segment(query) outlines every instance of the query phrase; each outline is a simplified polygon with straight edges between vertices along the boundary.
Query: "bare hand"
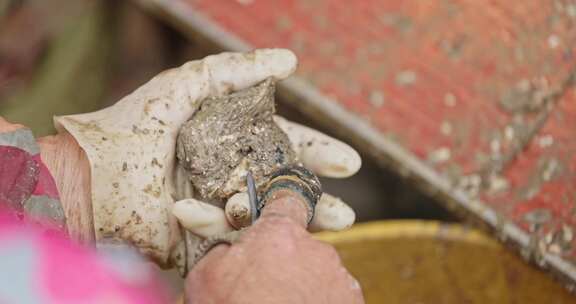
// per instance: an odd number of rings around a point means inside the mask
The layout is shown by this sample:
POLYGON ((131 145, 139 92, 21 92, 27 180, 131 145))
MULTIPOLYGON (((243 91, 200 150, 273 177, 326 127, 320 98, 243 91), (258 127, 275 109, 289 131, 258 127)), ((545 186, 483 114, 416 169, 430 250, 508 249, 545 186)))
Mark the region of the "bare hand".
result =
POLYGON ((213 249, 193 268, 187 279, 187 291, 188 303, 342 303, 351 304, 364 302, 359 284, 342 265, 339 256, 334 248, 313 238, 304 228, 306 221, 306 208, 297 196, 287 194, 267 204, 261 218, 241 236, 238 242, 231 246, 219 245, 213 249))

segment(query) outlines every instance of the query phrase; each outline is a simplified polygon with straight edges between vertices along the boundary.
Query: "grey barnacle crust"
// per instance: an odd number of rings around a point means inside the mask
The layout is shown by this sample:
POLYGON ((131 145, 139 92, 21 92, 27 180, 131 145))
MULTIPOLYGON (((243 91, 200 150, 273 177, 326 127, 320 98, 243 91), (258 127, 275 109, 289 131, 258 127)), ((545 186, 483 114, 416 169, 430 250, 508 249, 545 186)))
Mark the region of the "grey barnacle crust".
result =
POLYGON ((206 98, 198 110, 180 130, 177 141, 177 156, 179 163, 186 171, 189 179, 201 198, 215 200, 222 200, 241 190, 239 181, 243 181, 246 171, 250 169, 259 188, 274 171, 285 166, 296 163, 296 155, 287 136, 273 121, 273 115, 275 111, 274 100, 275 85, 271 78, 257 85, 225 96, 206 98), (231 189, 230 184, 238 186, 231 189))

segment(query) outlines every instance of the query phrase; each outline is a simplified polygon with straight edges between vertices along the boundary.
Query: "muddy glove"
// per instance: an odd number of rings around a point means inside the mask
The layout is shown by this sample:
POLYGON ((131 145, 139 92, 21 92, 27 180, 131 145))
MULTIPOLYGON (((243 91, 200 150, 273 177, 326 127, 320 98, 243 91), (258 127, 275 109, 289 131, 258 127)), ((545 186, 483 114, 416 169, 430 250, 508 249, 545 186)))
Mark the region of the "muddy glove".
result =
MULTIPOLYGON (((310 128, 289 121, 276 115, 275 122, 288 135, 298 159, 304 166, 320 176, 336 178, 343 178, 351 176, 359 169, 361 162, 357 152, 347 145, 310 128)), ((174 207, 174 214, 183 226, 197 235, 205 237, 245 227, 250 225, 251 219, 249 199, 247 192, 240 192, 232 196, 225 205, 225 211, 219 208, 194 199, 179 200, 174 207)), ((352 225, 355 219, 354 211, 338 198, 324 193, 316 206, 315 214, 308 228, 312 231, 330 230, 335 231, 346 229, 352 225)))
MULTIPOLYGON (((176 137, 181 126, 197 109, 201 101, 207 97, 221 95, 257 84, 267 78, 284 79, 293 72, 297 62, 294 54, 287 50, 277 49, 266 49, 248 53, 224 53, 188 63, 179 68, 165 71, 111 107, 92 113, 59 117, 55 118, 57 129, 67 130, 85 151, 89 159, 91 171, 91 189, 95 232, 97 241, 117 241, 131 243, 159 264, 167 266, 171 263, 170 258, 181 238, 181 233, 176 220, 171 214, 175 199, 192 196, 191 185, 180 177, 175 160, 176 137)), ((175 210, 187 228, 193 223, 211 226, 225 218, 224 212, 211 205, 192 200, 185 201, 195 201, 182 212, 175 210), (187 216, 195 216, 193 220, 183 219, 187 216)), ((339 177, 353 174, 360 165, 359 157, 351 148, 339 143, 353 159, 344 166, 345 175, 339 170, 339 177)), ((300 127, 285 122, 285 128, 295 130, 290 137, 305 138, 309 133, 300 127)))

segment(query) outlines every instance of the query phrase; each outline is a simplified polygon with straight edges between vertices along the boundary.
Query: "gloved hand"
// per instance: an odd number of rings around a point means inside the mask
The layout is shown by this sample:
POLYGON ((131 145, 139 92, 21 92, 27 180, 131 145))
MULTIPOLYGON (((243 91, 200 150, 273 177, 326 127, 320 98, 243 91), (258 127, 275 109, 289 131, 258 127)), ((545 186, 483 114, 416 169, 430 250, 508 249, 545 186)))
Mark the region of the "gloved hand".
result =
MULTIPOLYGON (((305 167, 313 171, 316 175, 334 178, 341 178, 348 177, 356 173, 360 166, 360 157, 352 148, 345 144, 307 127, 289 121, 276 115, 275 121, 288 136, 299 159, 305 167)), ((227 202, 225 206, 225 212, 220 208, 205 203, 196 199, 184 199, 176 202, 172 212, 184 227, 195 234, 204 237, 223 233, 249 225, 250 217, 250 206, 247 192, 240 192, 233 195, 227 202)), ((308 228, 312 231, 320 231, 327 230, 336 231, 348 228, 352 225, 355 219, 354 211, 339 199, 324 192, 315 209, 315 214, 308 228)))
MULTIPOLYGON (((291 51, 279 49, 265 49, 247 53, 223 53, 187 63, 181 67, 163 72, 111 107, 93 113, 56 117, 56 127, 61 131, 67 130, 85 151, 90 164, 93 215, 96 239, 100 241, 119 241, 131 243, 161 265, 167 265, 180 239, 181 232, 171 212, 175 201, 193 195, 191 185, 183 178, 175 160, 175 148, 178 131, 184 122, 190 118, 205 97, 224 94, 254 85, 269 77, 280 79, 288 77, 296 68, 297 60, 291 51)), ((304 165, 321 175, 332 177, 346 177, 355 173, 360 167, 360 159, 357 153, 347 145, 312 130, 278 118, 278 123, 289 136, 304 165)), ((216 207, 193 199, 177 203, 173 211, 183 225, 198 235, 205 236, 231 229, 224 212, 216 207)), ((354 217, 353 210, 338 200, 326 195, 317 205, 315 225, 317 229, 341 229, 352 224, 354 217)), ((238 195, 234 199, 239 205, 248 202, 238 195)))

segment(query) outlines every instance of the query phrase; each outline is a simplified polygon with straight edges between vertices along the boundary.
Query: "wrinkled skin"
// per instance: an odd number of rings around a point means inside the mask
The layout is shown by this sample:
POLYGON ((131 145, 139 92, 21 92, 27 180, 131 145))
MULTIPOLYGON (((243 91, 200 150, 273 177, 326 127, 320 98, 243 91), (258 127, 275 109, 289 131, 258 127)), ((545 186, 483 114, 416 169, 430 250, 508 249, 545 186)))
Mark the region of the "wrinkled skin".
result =
POLYGON ((265 207, 261 218, 242 235, 238 242, 232 245, 220 245, 211 250, 193 269, 187 279, 187 304, 200 303, 205 304, 216 303, 275 303, 279 304, 300 303, 360 304, 364 302, 360 285, 343 266, 335 249, 313 238, 305 229, 307 214, 305 205, 298 197, 287 192, 281 193, 265 207))

